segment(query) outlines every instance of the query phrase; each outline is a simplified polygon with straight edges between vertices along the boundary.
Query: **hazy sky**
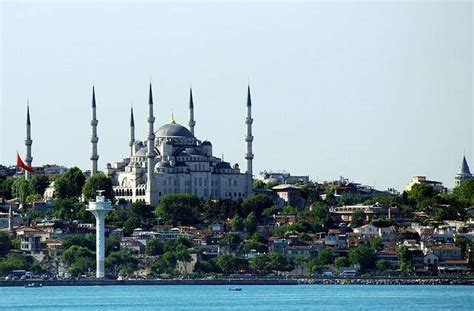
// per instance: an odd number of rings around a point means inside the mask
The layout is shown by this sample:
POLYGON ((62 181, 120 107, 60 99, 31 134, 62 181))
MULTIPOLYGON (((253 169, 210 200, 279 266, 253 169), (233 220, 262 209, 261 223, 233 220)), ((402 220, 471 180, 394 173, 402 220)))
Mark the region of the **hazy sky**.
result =
POLYGON ((98 109, 99 167, 103 169, 108 162, 115 162, 128 154, 129 110, 133 101, 137 139, 146 139, 147 88, 151 76, 155 97, 156 127, 169 121, 172 109, 178 123, 187 125, 188 86, 193 86, 197 138, 213 142, 215 156, 223 153, 227 161, 240 163, 245 169, 244 152, 246 86, 250 80, 253 97, 255 174, 264 169, 286 170, 293 174, 308 174, 315 180, 337 179, 340 175, 380 188, 395 187, 401 190, 413 175, 424 175, 452 186, 464 151, 474 171, 472 58, 473 48, 473 4, 469 2, 398 2, 232 3, 94 2, 23 2, 3 1, 1 5, 1 164, 14 164, 17 150, 24 156, 26 102, 29 97, 32 125, 33 165, 53 163, 90 169, 90 109, 92 84, 95 84, 98 109))

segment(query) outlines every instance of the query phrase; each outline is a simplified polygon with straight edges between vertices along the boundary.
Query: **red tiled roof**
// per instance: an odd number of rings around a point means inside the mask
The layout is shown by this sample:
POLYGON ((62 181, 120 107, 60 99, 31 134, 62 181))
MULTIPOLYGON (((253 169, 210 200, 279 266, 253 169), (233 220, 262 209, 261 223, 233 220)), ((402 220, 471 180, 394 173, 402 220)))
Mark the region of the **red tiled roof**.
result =
POLYGON ((461 248, 455 246, 447 245, 434 245, 436 246, 432 246, 432 250, 461 250, 461 248))

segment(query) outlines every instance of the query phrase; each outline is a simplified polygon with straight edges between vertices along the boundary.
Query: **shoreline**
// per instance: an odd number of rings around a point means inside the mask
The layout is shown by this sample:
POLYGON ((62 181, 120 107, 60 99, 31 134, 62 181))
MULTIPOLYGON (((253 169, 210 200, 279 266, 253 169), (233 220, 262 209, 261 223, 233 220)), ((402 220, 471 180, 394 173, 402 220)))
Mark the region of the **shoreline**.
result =
POLYGON ((17 280, 13 281, 7 280, 0 280, 0 287, 22 287, 28 284, 35 283, 39 283, 43 286, 108 286, 149 285, 226 285, 234 286, 247 285, 348 285, 474 285, 474 277, 460 278, 446 278, 438 277, 428 278, 404 277, 355 278, 315 278, 293 279, 275 279, 271 280, 267 279, 217 279, 213 280, 191 279, 180 280, 176 279, 162 280, 123 280, 101 279, 63 280, 17 280))

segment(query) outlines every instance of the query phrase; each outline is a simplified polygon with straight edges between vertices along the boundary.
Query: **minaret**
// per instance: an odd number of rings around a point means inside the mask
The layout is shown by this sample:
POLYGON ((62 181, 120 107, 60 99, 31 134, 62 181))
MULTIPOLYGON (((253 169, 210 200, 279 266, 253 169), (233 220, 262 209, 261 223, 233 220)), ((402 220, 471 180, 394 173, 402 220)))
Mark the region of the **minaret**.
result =
POLYGON ((194 127, 196 123, 194 119, 194 106, 193 101, 192 88, 190 88, 189 108, 189 128, 190 132, 194 135, 194 127))
MULTIPOLYGON (((25 160, 26 164, 30 167, 32 167, 31 164, 33 159, 31 155, 31 148, 32 144, 31 133, 31 125, 29 109, 29 102, 27 102, 27 110, 26 131, 26 138, 25 142, 26 150, 26 156, 25 160)), ((25 173, 25 179, 29 179, 29 177, 31 173, 24 169, 25 173)))
POLYGON ((130 140, 129 144, 130 148, 130 157, 132 157, 134 153, 135 132, 134 117, 133 111, 133 107, 131 107, 130 122, 130 140))
POLYGON ((92 118, 91 122, 92 132, 91 139, 90 141, 92 145, 92 151, 90 159, 92 163, 91 175, 97 173, 97 162, 99 158, 97 151, 97 144, 99 139, 97 135, 97 129, 98 121, 96 118, 96 108, 95 89, 93 85, 92 100, 92 118))
POLYGON ((96 278, 104 278, 105 276, 104 261, 105 263, 105 218, 108 212, 112 211, 112 205, 110 201, 106 200, 102 193, 105 191, 103 190, 97 190, 98 194, 95 202, 89 202, 89 205, 87 209, 89 211, 95 216, 96 220, 96 278))
POLYGON ((251 103, 250 86, 248 86, 247 103, 247 115, 246 119, 247 129, 247 134, 245 140, 247 145, 247 149, 245 157, 247 161, 247 195, 252 195, 253 179, 253 173, 252 162, 254 155, 252 152, 252 144, 253 140, 252 131, 252 125, 253 121, 251 111, 251 103))
POLYGON ((154 150, 155 143, 154 124, 155 119, 153 115, 153 102, 152 87, 151 82, 149 88, 148 119, 147 119, 149 126, 148 137, 148 141, 147 145, 148 149, 147 154, 147 179, 146 196, 146 200, 149 205, 155 206, 156 202, 154 201, 153 188, 153 173, 155 153, 154 150))

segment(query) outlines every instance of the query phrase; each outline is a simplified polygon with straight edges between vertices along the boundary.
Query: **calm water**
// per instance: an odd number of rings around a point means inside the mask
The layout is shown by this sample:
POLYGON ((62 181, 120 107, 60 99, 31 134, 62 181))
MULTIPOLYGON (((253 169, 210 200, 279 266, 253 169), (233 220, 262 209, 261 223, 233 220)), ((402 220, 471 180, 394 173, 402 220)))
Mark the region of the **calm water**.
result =
POLYGON ((464 286, 380 286, 303 285, 299 286, 241 286, 242 292, 228 291, 229 286, 140 286, 54 287, 28 288, 0 287, 0 309, 23 310, 128 310, 281 310, 415 310, 474 310, 474 287, 464 286))

